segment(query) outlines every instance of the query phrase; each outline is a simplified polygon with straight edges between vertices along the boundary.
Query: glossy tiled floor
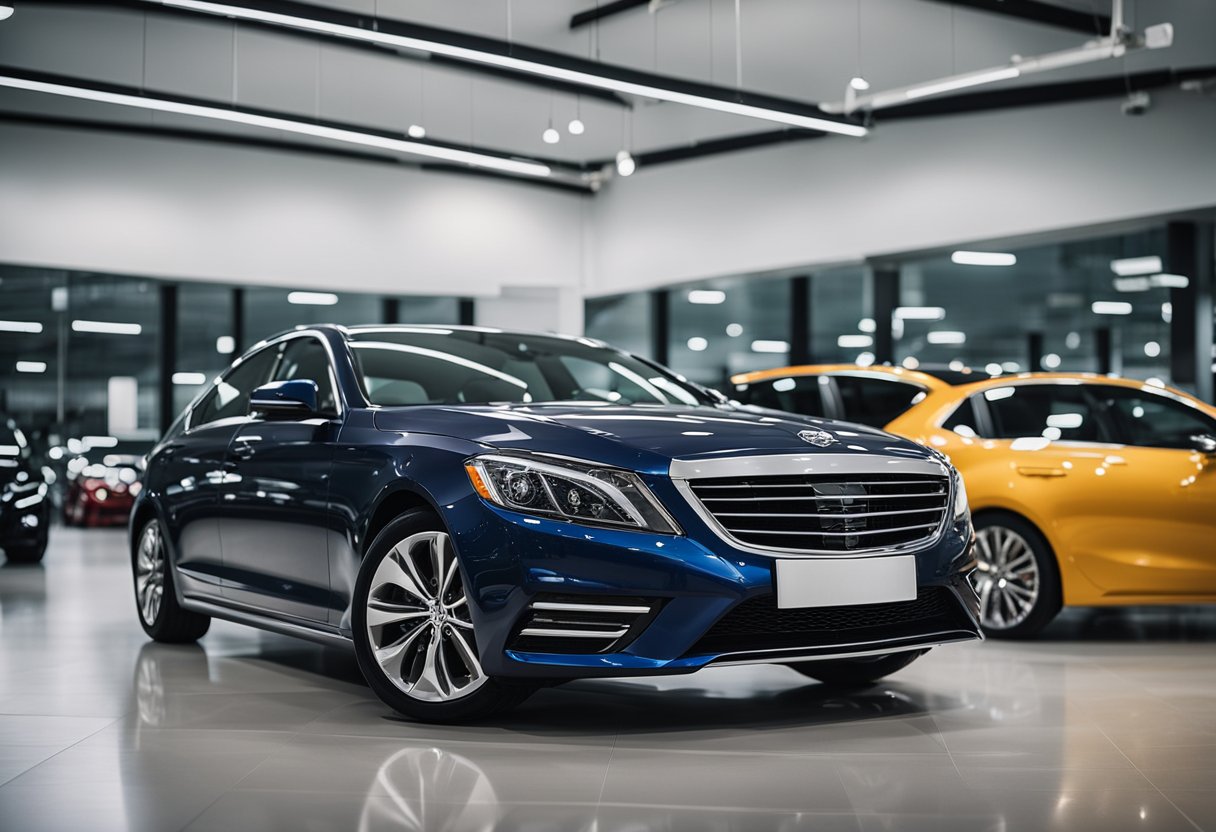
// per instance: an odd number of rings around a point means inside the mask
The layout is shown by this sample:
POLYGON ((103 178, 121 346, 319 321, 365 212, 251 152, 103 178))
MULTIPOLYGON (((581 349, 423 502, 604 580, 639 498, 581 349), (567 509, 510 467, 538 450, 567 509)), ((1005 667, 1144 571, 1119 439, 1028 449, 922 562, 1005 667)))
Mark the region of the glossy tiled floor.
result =
POLYGON ((1121 613, 1072 612, 1040 642, 943 648, 863 696, 832 696, 783 667, 725 668, 667 680, 576 683, 539 693, 511 717, 479 726, 431 727, 394 719, 360 681, 352 656, 219 622, 198 648, 148 644, 135 621, 122 532, 58 530, 43 568, 0 567, 0 829, 26 832, 75 829, 224 830, 630 830, 1216 830, 1216 609, 1121 613))

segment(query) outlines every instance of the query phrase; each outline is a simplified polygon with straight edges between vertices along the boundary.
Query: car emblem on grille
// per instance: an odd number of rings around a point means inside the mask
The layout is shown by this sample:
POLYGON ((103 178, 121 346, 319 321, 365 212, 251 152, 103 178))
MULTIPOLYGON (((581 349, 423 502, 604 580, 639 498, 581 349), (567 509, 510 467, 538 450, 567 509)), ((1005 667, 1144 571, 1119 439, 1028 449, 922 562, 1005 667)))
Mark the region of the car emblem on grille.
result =
POLYGON ((803 430, 798 433, 798 437, 804 441, 819 447, 825 447, 837 441, 830 433, 820 430, 803 430))

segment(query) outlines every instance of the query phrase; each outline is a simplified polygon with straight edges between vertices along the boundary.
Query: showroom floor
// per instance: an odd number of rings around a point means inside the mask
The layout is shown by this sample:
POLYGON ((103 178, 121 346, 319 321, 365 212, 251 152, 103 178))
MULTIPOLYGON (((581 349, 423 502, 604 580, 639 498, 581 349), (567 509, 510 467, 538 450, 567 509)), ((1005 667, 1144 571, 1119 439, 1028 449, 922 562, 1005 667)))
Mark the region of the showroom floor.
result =
POLYGON ((941 648, 881 686, 858 696, 833 696, 780 667, 727 668, 654 681, 582 682, 541 692, 510 717, 478 726, 434 727, 395 720, 360 681, 352 656, 232 625, 217 623, 199 648, 148 644, 136 623, 121 530, 56 530, 44 568, 0 567, 0 818, 22 818, 21 831, 70 829, 227 830, 684 830, 1045 830, 1216 830, 1216 609, 1069 614, 1043 641, 941 648))

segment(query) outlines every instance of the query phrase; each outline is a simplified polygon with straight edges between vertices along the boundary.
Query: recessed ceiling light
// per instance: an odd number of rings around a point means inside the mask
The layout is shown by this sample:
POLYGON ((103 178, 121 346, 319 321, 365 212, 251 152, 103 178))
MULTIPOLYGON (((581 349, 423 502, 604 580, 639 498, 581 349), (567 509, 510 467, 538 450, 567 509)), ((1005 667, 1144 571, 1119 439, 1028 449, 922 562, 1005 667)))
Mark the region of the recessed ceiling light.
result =
POLYGON ((134 335, 141 334, 142 328, 141 324, 84 320, 72 320, 71 327, 73 331, 84 333, 134 335))
POLYGON ((945 318, 945 309, 941 307, 901 306, 894 309, 894 317, 903 320, 941 320, 945 318))
POLYGON ((955 345, 965 343, 966 339, 965 333, 960 331, 942 331, 940 330, 927 332, 927 340, 929 344, 948 345, 955 345))
POLYGON ((704 305, 716 305, 724 303, 726 299, 726 292, 719 290, 692 290, 688 292, 687 299, 689 303, 704 305))
POLYGON ((339 299, 337 295, 332 293, 301 291, 293 291, 288 294, 288 303, 298 305, 321 305, 328 306, 337 304, 339 299))
POLYGON ((785 353, 789 351, 789 346, 788 342, 780 340, 765 340, 761 339, 752 341, 751 346, 752 351, 759 353, 785 353))
POLYGON ((952 253, 952 262, 959 264, 983 266, 1012 266, 1016 264, 1016 255, 1009 253, 958 250, 952 253))
POLYGON ((838 336, 837 341, 838 347, 847 349, 866 348, 873 346, 873 339, 871 335, 862 334, 858 335, 848 334, 838 336))
MULTIPOLYGON (((15 365, 16 372, 21 373, 32 373, 36 374, 45 373, 47 366, 46 362, 38 361, 17 361, 15 365)), ((2 14, 2 7, 0 7, 0 14, 2 14)))
POLYGON ((172 376, 172 384, 180 386, 198 386, 206 383, 207 379, 206 374, 199 372, 175 372, 172 376))
POLYGON ((43 327, 41 323, 36 322, 14 321, 0 320, 0 331, 36 334, 43 332, 43 327))
POLYGON ((687 346, 690 351, 703 351, 707 349, 708 345, 708 341, 703 337, 695 336, 687 339, 687 346))
POLYGON ((1117 276, 1131 276, 1158 273, 1163 270, 1162 258, 1154 255, 1112 260, 1109 267, 1117 276))
POLYGON ((1091 311, 1096 314, 1109 315, 1130 315, 1133 310, 1132 304, 1127 302, 1109 301, 1096 301, 1091 304, 1091 311))

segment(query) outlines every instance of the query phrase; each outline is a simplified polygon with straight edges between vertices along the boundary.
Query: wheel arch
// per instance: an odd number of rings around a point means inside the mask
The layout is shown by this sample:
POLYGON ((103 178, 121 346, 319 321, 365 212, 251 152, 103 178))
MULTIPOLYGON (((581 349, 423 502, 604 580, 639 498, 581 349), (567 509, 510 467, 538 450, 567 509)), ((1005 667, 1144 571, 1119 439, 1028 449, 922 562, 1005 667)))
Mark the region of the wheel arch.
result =
POLYGON ((410 510, 420 508, 426 509, 438 515, 438 509, 431 499, 420 490, 403 484, 380 495, 368 513, 368 518, 363 530, 358 552, 361 561, 365 556, 369 548, 380 532, 395 518, 410 510))

